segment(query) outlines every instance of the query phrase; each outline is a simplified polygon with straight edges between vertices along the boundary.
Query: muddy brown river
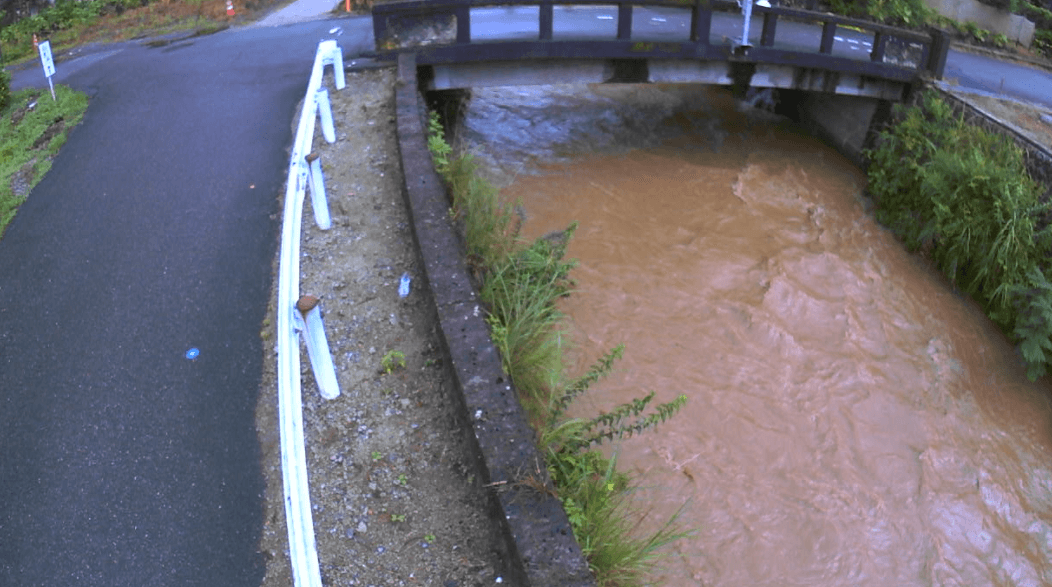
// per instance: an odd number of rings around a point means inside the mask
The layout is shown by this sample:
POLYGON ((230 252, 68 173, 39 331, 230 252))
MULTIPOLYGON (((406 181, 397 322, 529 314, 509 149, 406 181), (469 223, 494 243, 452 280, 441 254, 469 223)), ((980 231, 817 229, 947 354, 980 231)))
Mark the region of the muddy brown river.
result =
POLYGON ((655 584, 667 586, 984 586, 1052 585, 1052 421, 1047 382, 1029 383, 1015 350, 973 305, 876 223, 863 196, 864 175, 832 150, 771 115, 742 108, 723 91, 698 88, 582 86, 476 90, 464 120, 464 137, 507 185, 506 193, 522 200, 528 234, 539 235, 581 221, 569 255, 580 259, 577 293, 564 303, 578 347, 579 369, 619 342, 627 343, 625 358, 576 410, 585 416, 656 389, 662 402, 687 393, 687 408, 661 428, 621 444, 619 462, 640 475, 639 505, 650 509, 649 526, 687 504, 682 520, 697 534, 674 545, 655 584))

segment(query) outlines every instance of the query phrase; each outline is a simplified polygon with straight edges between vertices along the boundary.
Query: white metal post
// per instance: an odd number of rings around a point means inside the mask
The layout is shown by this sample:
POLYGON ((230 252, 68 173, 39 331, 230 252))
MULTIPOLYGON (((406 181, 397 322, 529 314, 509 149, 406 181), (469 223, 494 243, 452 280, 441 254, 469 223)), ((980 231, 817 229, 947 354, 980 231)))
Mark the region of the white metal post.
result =
POLYGON ((305 295, 300 298, 297 304, 297 310, 302 314, 304 323, 303 335, 314 375, 322 397, 329 400, 334 399, 340 395, 340 390, 322 320, 319 301, 315 296, 305 295))
POLYGON ((323 230, 328 230, 331 226, 331 219, 327 203, 324 180, 318 153, 311 153, 305 158, 309 166, 309 182, 312 206, 316 222, 319 228, 323 230))
POLYGON ((327 142, 331 144, 336 140, 334 127, 330 100, 328 90, 324 88, 319 88, 315 94, 315 99, 322 124, 322 132, 327 142))
POLYGON ((753 0, 741 0, 743 13, 742 37, 740 43, 742 47, 746 48, 750 47, 749 40, 749 32, 751 21, 751 16, 753 0))

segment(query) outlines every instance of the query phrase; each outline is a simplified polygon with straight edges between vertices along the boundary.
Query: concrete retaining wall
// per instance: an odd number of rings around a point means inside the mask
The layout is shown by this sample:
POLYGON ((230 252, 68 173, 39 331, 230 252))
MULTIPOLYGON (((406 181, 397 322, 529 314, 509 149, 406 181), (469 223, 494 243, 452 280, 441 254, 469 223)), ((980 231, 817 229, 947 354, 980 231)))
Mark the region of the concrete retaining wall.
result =
POLYGON ((442 338, 460 392, 462 415, 474 431, 476 455, 486 483, 493 488, 492 515, 503 531, 508 562, 505 579, 512 585, 543 587, 593 587, 595 583, 560 502, 555 496, 542 454, 535 443, 535 433, 528 423, 514 387, 503 371, 499 354, 490 339, 484 311, 471 282, 460 238, 448 215, 450 202, 427 149, 423 106, 419 91, 414 54, 404 53, 399 55, 396 89, 397 129, 405 182, 405 198, 412 222, 414 234, 437 311, 442 338))
POLYGON ((1011 41, 1016 42, 1026 47, 1030 46, 1033 40, 1035 27, 1034 23, 1022 16, 1018 15, 983 4, 975 0, 924 0, 927 5, 941 15, 960 22, 970 22, 991 32, 1003 34, 1011 41))
POLYGON ((868 148, 876 130, 889 114, 891 103, 883 100, 807 92, 779 92, 778 97, 780 103, 778 111, 797 121, 835 148, 856 165, 863 166, 864 160, 862 153, 864 149, 868 148))

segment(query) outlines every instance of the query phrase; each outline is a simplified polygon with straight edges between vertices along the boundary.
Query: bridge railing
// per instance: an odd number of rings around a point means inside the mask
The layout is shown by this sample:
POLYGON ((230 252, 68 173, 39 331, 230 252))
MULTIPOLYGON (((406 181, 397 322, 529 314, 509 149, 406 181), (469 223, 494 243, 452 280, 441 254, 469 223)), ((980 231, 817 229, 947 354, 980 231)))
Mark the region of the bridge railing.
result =
MULTIPOLYGON (((735 33, 713 36, 713 16, 717 13, 740 13, 739 4, 730 0, 573 0, 564 3, 547 0, 399 0, 375 5, 372 10, 375 40, 381 57, 415 45, 420 65, 476 61, 559 58, 676 58, 749 61, 821 68, 906 81, 920 74, 941 78, 950 41, 941 31, 927 34, 820 12, 782 7, 753 6, 754 19, 763 20, 757 44, 733 42, 735 33), (473 9, 535 7, 537 16, 536 37, 522 38, 474 40, 472 33, 473 9), (562 33, 555 39, 555 8, 568 9, 579 7, 611 7, 616 9, 616 32, 606 39, 580 38, 562 33), (662 10, 689 18, 689 34, 683 39, 658 38, 638 31, 633 35, 633 13, 635 9, 662 10), (807 23, 815 27, 809 46, 775 41, 779 22, 807 23), (835 47, 839 34, 864 39, 850 55, 835 47), (868 59, 857 50, 859 45, 868 46, 868 59)), ((731 31, 726 15, 721 26, 731 31)))

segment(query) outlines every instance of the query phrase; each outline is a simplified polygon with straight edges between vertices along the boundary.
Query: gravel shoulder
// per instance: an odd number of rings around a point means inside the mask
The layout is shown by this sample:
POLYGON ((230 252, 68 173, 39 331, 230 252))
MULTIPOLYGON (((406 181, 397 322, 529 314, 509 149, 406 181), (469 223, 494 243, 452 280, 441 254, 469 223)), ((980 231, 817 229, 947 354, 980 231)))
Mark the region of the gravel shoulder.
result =
MULTIPOLYGON (((422 276, 403 199, 394 110, 394 70, 383 69, 347 73, 347 89, 330 92, 337 137, 336 144, 325 143, 318 124, 314 145, 322 160, 333 223, 329 232, 316 229, 308 199, 305 205, 301 258, 301 293, 320 297, 325 325, 342 393, 335 401, 320 398, 304 349, 302 378, 305 432, 312 505, 323 583, 328 586, 361 585, 438 585, 444 587, 490 585, 502 580, 501 538, 488 514, 489 498, 469 449, 468 426, 458 420, 450 365, 445 365, 433 304, 422 276), (409 296, 399 297, 399 280, 406 272, 412 281, 409 296), (395 353, 392 362, 382 360, 389 353, 395 353)), ((291 586, 283 496, 278 429, 272 307, 262 333, 268 349, 256 419, 266 480, 265 523, 261 548, 268 563, 263 587, 291 586)))

